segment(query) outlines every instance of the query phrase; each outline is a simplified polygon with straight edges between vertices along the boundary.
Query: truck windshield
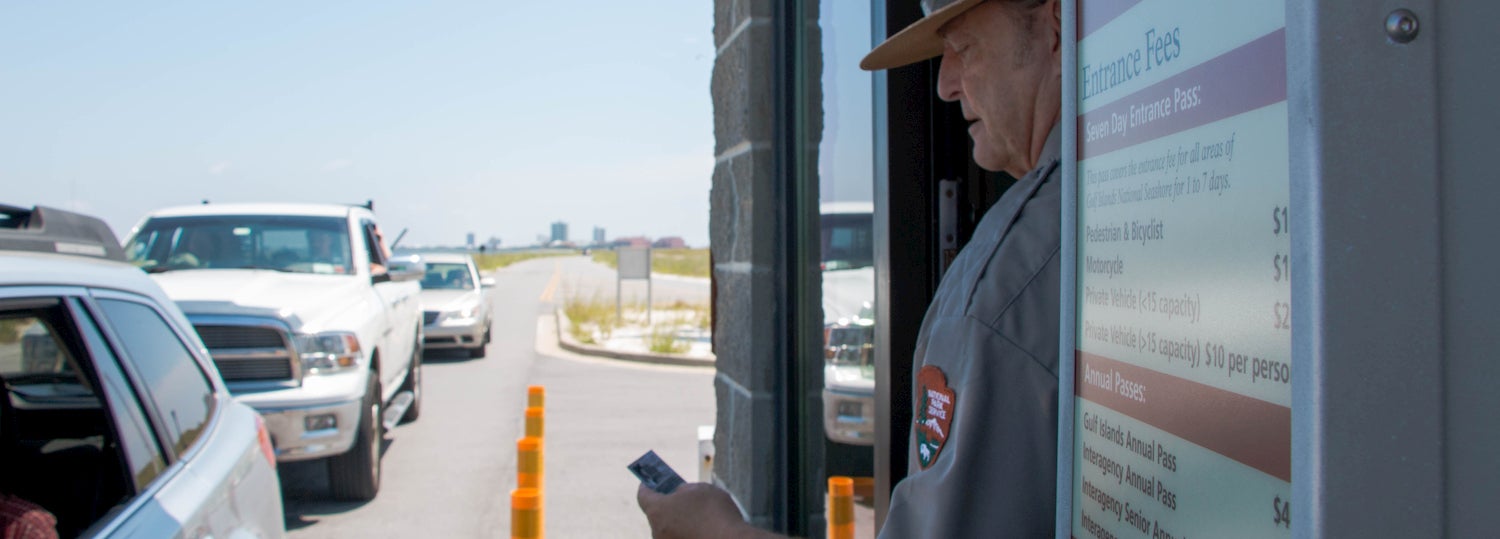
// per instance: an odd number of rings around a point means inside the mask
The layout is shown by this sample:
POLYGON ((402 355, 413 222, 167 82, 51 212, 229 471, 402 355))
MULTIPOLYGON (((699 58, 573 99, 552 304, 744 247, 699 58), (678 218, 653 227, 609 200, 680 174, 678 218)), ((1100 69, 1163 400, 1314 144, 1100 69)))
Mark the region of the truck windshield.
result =
POLYGON ((296 273, 353 274, 350 237, 345 220, 337 217, 249 215, 232 216, 216 215, 155 218, 149 219, 127 243, 125 249, 129 260, 149 273, 190 269, 264 269, 296 273))

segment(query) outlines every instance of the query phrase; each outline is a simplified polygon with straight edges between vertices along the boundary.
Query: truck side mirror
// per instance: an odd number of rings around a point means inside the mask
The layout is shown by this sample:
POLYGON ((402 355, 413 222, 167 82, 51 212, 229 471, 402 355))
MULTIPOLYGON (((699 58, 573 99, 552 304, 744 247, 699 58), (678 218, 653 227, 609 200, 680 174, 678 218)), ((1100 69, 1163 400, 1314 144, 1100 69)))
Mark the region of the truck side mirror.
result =
POLYGON ((407 281, 420 281, 425 274, 427 266, 420 256, 414 254, 393 257, 389 259, 388 280, 407 281))

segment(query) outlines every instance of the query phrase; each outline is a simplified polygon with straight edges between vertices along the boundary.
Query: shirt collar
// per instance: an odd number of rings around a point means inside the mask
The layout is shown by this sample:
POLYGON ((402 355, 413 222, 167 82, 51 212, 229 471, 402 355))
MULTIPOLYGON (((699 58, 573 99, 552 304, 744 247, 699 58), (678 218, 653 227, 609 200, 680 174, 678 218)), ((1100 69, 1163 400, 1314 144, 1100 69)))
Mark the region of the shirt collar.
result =
POLYGON ((1062 131, 1059 122, 1052 127, 1052 128, 1039 157, 1037 164, 1037 169, 1043 169, 1051 165, 1053 162, 1060 161, 1061 155, 1061 137, 1062 131))

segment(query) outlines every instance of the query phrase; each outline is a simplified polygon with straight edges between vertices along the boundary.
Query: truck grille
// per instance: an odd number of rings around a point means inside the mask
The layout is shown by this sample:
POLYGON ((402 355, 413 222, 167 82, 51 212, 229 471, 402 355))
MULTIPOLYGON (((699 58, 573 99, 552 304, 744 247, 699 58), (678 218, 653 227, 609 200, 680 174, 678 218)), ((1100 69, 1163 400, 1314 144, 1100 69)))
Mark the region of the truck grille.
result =
POLYGON ((222 379, 226 381, 290 381, 296 378, 297 368, 294 362, 295 354, 284 331, 274 327, 247 325, 219 325, 199 324, 194 327, 206 346, 220 373, 222 379))
POLYGON ((292 380, 292 374, 290 362, 284 359, 241 359, 235 360, 215 361, 222 378, 227 381, 272 380, 292 380))
POLYGON ((272 328, 240 326, 211 326, 202 325, 194 326, 204 343, 210 350, 232 348, 283 348, 285 344, 282 333, 272 328))

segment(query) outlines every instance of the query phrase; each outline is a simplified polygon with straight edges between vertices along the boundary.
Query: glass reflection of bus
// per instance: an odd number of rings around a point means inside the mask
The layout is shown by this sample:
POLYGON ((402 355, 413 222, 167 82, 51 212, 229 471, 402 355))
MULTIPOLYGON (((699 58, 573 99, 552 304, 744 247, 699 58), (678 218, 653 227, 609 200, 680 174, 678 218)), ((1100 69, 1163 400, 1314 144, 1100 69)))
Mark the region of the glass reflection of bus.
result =
POLYGON ((874 418, 874 374, 873 353, 874 329, 873 204, 869 202, 834 202, 821 205, 822 281, 822 302, 824 313, 824 427, 827 438, 825 461, 829 475, 870 476, 873 470, 874 418))

